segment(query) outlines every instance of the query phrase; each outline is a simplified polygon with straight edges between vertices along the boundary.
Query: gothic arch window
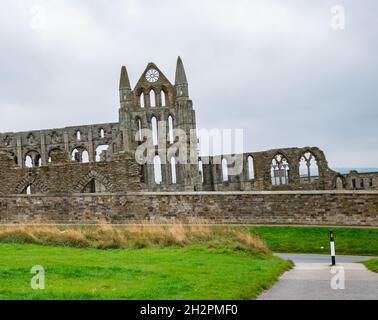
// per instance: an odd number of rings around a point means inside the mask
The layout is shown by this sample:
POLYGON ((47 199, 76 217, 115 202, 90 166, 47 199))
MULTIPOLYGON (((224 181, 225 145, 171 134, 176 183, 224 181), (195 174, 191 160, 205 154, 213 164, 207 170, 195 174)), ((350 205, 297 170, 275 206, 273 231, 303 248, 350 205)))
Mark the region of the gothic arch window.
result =
POLYGON ((154 90, 152 88, 149 93, 150 107, 156 107, 156 95, 154 90))
POLYGON ((139 106, 142 108, 146 107, 145 106, 145 101, 144 94, 142 91, 139 97, 139 106))
POLYGON ((168 127, 169 139, 169 143, 172 144, 174 143, 173 126, 173 118, 170 114, 168 117, 168 127))
POLYGON ((319 171, 316 159, 314 155, 310 152, 305 152, 302 156, 300 160, 299 167, 300 181, 302 182, 306 182, 310 183, 311 182, 319 175, 319 171))
POLYGON ((104 129, 101 128, 100 131, 100 138, 103 138, 101 139, 105 138, 105 133, 104 129))
POLYGON ((224 157, 222 160, 222 173, 223 181, 225 182, 229 181, 228 168, 228 164, 226 159, 224 157))
POLYGON ((33 166, 33 160, 31 156, 29 155, 28 154, 25 158, 25 167, 32 168, 33 166))
POLYGON ((154 146, 158 145, 158 122, 156 117, 154 115, 151 119, 152 138, 153 144, 154 146))
POLYGON ((88 151, 84 148, 80 147, 74 148, 71 154, 71 160, 81 163, 88 163, 89 161, 89 155, 88 151))
POLYGON ((42 160, 40 154, 36 151, 29 151, 26 155, 24 165, 29 168, 38 167, 42 165, 42 160))
POLYGON ((79 141, 81 140, 81 134, 80 130, 77 130, 76 133, 76 140, 79 141))
POLYGON ((95 161, 97 162, 104 161, 105 159, 106 152, 108 151, 109 147, 109 145, 100 145, 96 148, 95 155, 95 161))
POLYGON ((166 106, 166 94, 163 89, 162 91, 161 89, 160 93, 161 99, 161 106, 166 106))
POLYGON ((175 157, 172 157, 170 161, 171 169, 171 180, 172 184, 176 184, 177 183, 177 179, 176 174, 177 176, 176 167, 176 161, 175 157))
POLYGON ((281 154, 277 154, 272 160, 271 165, 271 175, 272 185, 279 185, 288 184, 289 182, 289 164, 286 158, 281 154))
POLYGON ((161 160, 158 155, 156 155, 153 160, 154 166, 154 180, 156 184, 161 184, 162 180, 161 160))
POLYGON ((255 179, 254 168, 254 163, 253 158, 252 156, 248 156, 247 160, 248 164, 248 179, 250 180, 255 179))

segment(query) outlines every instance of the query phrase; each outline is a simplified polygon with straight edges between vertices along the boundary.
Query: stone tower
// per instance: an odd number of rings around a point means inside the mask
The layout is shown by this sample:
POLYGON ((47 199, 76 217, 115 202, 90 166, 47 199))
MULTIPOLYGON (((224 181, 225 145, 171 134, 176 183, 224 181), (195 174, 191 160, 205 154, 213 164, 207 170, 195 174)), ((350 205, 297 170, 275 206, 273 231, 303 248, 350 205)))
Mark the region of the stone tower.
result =
POLYGON ((121 71, 119 91, 120 97, 119 122, 123 138, 123 150, 134 154, 140 144, 146 140, 140 134, 140 129, 151 129, 153 137, 159 136, 159 143, 154 142, 156 152, 155 155, 166 160, 161 159, 161 183, 155 183, 155 174, 156 164, 149 163, 143 166, 145 181, 150 188, 155 185, 157 190, 191 190, 200 189, 200 176, 198 170, 198 161, 196 153, 197 147, 196 124, 195 113, 192 102, 189 97, 188 83, 182 60, 178 56, 176 68, 175 82, 174 86, 158 67, 152 62, 148 64, 133 89, 131 87, 126 67, 122 67, 121 71), (187 158, 183 164, 179 162, 178 153, 173 154, 165 152, 177 141, 173 135, 174 129, 180 129, 185 133, 187 158), (165 132, 167 137, 162 140, 160 134, 165 132))

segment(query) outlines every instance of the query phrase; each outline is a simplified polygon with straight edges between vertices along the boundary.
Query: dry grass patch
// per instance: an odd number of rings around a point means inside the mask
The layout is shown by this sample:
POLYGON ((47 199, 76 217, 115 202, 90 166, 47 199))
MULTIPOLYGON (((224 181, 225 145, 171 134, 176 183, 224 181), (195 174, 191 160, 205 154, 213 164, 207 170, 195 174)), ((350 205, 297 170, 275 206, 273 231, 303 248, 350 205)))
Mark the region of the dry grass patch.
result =
POLYGON ((142 248, 156 246, 164 247, 173 246, 184 246, 201 244, 205 244, 210 248, 226 248, 239 251, 241 250, 258 252, 268 254, 269 250, 263 241, 255 235, 251 235, 248 230, 227 226, 217 226, 197 223, 188 225, 177 222, 167 224, 151 223, 132 225, 119 225, 115 226, 102 223, 98 225, 74 225, 70 226, 64 225, 39 226, 29 225, 0 226, 0 242, 13 243, 33 243, 47 245, 85 248, 90 247, 102 249, 119 248, 142 248))

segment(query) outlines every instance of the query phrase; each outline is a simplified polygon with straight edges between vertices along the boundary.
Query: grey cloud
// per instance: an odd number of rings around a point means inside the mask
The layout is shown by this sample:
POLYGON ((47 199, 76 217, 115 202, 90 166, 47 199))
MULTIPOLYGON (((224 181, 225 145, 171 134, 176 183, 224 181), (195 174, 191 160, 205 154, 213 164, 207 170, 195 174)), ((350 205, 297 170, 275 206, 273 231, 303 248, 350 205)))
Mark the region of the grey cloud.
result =
POLYGON ((377 112, 378 46, 376 39, 378 28, 374 13, 378 11, 378 4, 372 0, 358 4, 354 1, 336 1, 346 9, 346 30, 336 32, 329 28, 330 10, 335 1, 322 0, 312 4, 301 1, 153 1, 149 0, 115 1, 110 5, 108 1, 2 1, 0 15, 0 131, 14 131, 113 121, 117 121, 118 78, 121 65, 127 66, 131 82, 135 84, 147 63, 153 60, 170 80, 174 80, 175 58, 182 55, 190 86, 190 92, 197 112, 198 128, 244 128, 246 132, 246 150, 263 150, 277 147, 315 145, 325 150, 331 166, 378 166, 377 112), (46 29, 34 30, 30 26, 33 18, 31 9, 37 5, 44 7, 47 18, 46 29))

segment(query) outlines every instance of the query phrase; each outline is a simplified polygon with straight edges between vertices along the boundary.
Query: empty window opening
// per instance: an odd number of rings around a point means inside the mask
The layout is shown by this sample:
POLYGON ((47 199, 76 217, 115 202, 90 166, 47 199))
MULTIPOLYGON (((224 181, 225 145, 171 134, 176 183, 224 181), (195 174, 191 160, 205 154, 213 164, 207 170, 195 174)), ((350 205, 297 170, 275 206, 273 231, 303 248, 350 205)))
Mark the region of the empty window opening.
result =
POLYGON ((307 152, 301 157, 299 167, 300 181, 303 182, 309 182, 309 183, 316 179, 319 175, 319 172, 317 162, 315 157, 311 152, 307 152))
POLYGON ((156 184, 160 184, 162 181, 161 163, 160 157, 156 155, 154 158, 154 180, 156 184))
POLYGON ((164 91, 162 89, 161 91, 161 106, 166 106, 166 95, 164 91))
POLYGON ((254 173, 254 167, 253 158, 252 156, 248 156, 248 179, 251 180, 255 178, 254 173))
POLYGON ((362 177, 360 180, 360 188, 362 189, 366 188, 365 187, 364 179, 362 177))
POLYGON ((278 154, 272 159, 271 168, 271 175, 272 185, 277 185, 288 184, 289 182, 289 164, 287 160, 283 155, 279 154, 278 154))
POLYGON ((172 144, 174 143, 173 126, 173 117, 170 115, 168 118, 168 123, 169 139, 169 143, 172 144))
POLYGON ((71 156, 71 160, 81 163, 88 163, 89 161, 89 154, 85 149, 81 148, 76 148, 72 151, 71 156))
POLYGON ((32 188, 30 184, 26 189, 26 194, 30 195, 31 193, 32 195, 32 188))
POLYGON ((145 103, 144 94, 143 91, 140 95, 139 100, 139 104, 141 108, 144 108, 145 107, 145 103))
POLYGON ((157 119, 154 115, 151 120, 152 134, 153 145, 158 145, 158 130, 157 119))
POLYGON ((222 161, 222 173, 223 181, 225 182, 229 181, 228 168, 228 164, 226 159, 224 158, 222 161))
POLYGON ((177 180, 176 175, 176 161, 174 157, 172 157, 170 162, 171 164, 171 180, 172 184, 176 184, 177 180))
POLYGON ((155 107, 156 105, 156 97, 155 92, 154 90, 150 90, 149 96, 150 100, 150 107, 155 107))
POLYGON ((76 133, 76 138, 79 142, 81 139, 81 132, 78 130, 76 133))
POLYGON ((369 178, 369 186, 370 188, 373 187, 373 178, 369 178))
POLYGON ((105 161, 106 159, 107 152, 109 148, 109 145, 101 145, 97 147, 95 153, 95 158, 96 162, 105 161))
POLYGON ((33 166, 33 160, 31 156, 29 155, 27 155, 25 159, 25 166, 29 168, 32 168, 33 166))
POLYGON ((100 129, 100 138, 105 138, 105 133, 104 129, 100 129))
POLYGON ((97 193, 106 192, 106 188, 102 183, 97 180, 93 178, 89 182, 84 188, 82 192, 83 193, 97 193))

